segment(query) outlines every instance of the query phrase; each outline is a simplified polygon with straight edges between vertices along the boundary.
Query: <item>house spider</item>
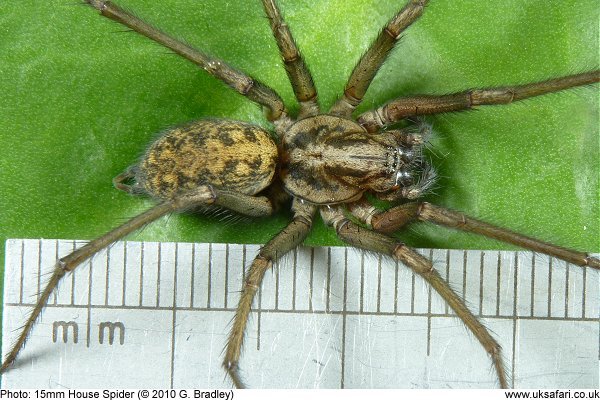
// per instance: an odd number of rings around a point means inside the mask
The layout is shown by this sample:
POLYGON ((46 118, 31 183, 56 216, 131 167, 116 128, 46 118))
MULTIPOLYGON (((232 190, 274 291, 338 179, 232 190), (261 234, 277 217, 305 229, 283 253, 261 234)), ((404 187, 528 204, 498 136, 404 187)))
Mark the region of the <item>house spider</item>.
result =
MULTIPOLYGON (((314 116, 316 104, 313 100, 313 87, 309 84, 296 85, 295 95, 300 101, 300 122, 294 125, 283 112, 283 105, 273 93, 251 90, 248 94, 267 108, 267 113, 279 135, 289 137, 288 141, 284 141, 290 160, 280 154, 279 158, 291 168, 280 173, 288 191, 305 202, 294 200, 295 219, 283 232, 287 243, 273 246, 282 236, 266 245, 261 252, 262 257, 253 262, 255 272, 260 276, 269 265, 265 258, 281 256, 284 251, 301 243, 308 230, 316 209, 314 205, 319 203, 324 220, 335 227, 342 239, 356 246, 393 255, 418 272, 430 271, 430 264, 408 248, 384 235, 365 230, 347 220, 339 203, 349 203, 348 207, 364 222, 371 223, 370 216, 376 211, 358 200, 366 187, 387 200, 413 200, 425 192, 434 180, 433 172, 419 155, 423 138, 412 136, 405 130, 389 130, 377 136, 361 133, 358 125, 347 120, 353 110, 344 99, 336 103, 330 112, 336 116, 314 116), (342 146, 348 131, 354 131, 355 139, 366 142, 360 152, 383 145, 388 156, 384 169, 392 175, 392 182, 383 175, 373 175, 370 180, 361 180, 366 165, 350 165, 343 158, 337 166, 328 164, 336 176, 343 170, 350 177, 344 182, 337 182, 336 189, 324 187, 323 183, 331 183, 332 177, 307 182, 307 177, 314 177, 318 171, 307 173, 295 173, 306 168, 305 160, 326 151, 321 148, 315 152, 310 149, 311 142, 306 140, 305 133, 318 128, 344 131, 344 138, 338 138, 335 146, 342 146), (304 149, 298 157, 291 149, 304 149)), ((188 187, 196 190, 194 196, 179 194, 170 177, 164 178, 153 173, 140 175, 138 170, 129 170, 117 180, 117 186, 131 192, 148 191, 166 201, 124 225, 121 230, 112 232, 64 259, 69 269, 110 243, 136 228, 176 209, 186 209, 208 201, 248 214, 268 214, 272 209, 266 200, 247 196, 255 194, 270 182, 271 177, 264 168, 265 164, 273 165, 274 150, 271 144, 266 143, 247 154, 255 154, 268 148, 262 160, 254 160, 253 169, 242 167, 241 173, 260 171, 265 173, 258 185, 250 189, 246 183, 257 184, 257 179, 249 179, 233 186, 244 193, 232 193, 217 187, 199 187, 194 182, 188 187), (133 176, 148 184, 138 186, 126 185, 133 176)), ((245 294, 241 298, 242 309, 234 324, 234 333, 228 347, 225 365, 236 386, 241 386, 237 365, 246 313, 260 278, 250 273, 245 294)), ((377 215, 373 224, 378 230, 392 229, 382 222, 392 219, 399 224, 393 228, 398 229, 417 209, 429 211, 429 218, 449 214, 427 205, 418 207, 408 202, 388 212, 377 215)), ((228 136, 231 142, 244 144, 243 148, 252 148, 253 142, 247 139, 251 136, 266 141, 267 135, 264 130, 237 123, 207 120, 201 123, 209 132, 223 132, 223 125, 235 134, 241 130, 246 131, 247 137, 228 136)), ((454 305, 478 338, 487 345, 495 365, 501 386, 507 386, 495 342, 458 302, 454 301, 454 305)), ((598 267, 598 260, 576 253, 530 242, 531 247, 582 264, 598 267)), ((416 19, 427 1, 410 1, 398 15, 405 16, 399 20, 407 26, 416 19)), ((562 88, 598 82, 598 70, 572 78, 560 78, 554 81, 563 83, 574 78, 562 88)), ((152 156, 147 164, 152 164, 153 156, 165 154, 164 150, 179 146, 174 143, 180 138, 178 133, 172 140, 163 138, 148 154, 152 156)), ((434 272, 425 272, 425 278, 447 297, 454 296, 434 272)), ((98 8, 108 7, 103 12, 119 14, 118 8, 96 1, 87 2, 98 8)), ((289 73, 301 75, 300 81, 309 82, 307 71, 298 65, 289 73)), ((273 3, 265 2, 273 22, 278 13, 273 3)), ((213 179, 240 177, 225 169, 213 179)), ((3 367, 7 366, 21 346, 21 340, 3 367)), ((366 126, 371 126, 369 116, 358 119, 366 126)), ((369 81, 373 76, 361 77, 359 72, 357 82, 369 81)), ((355 92, 351 97, 360 98, 366 90, 366 84, 359 96, 355 92)), ((199 125, 189 125, 187 131, 196 131, 199 125)), ((54 282, 64 273, 61 268, 57 271, 54 282)), ((192 153, 202 149, 202 145, 190 148, 192 153)), ((232 189, 227 178, 223 187, 232 189)), ((238 169, 234 159, 229 168, 238 169)), ((35 320, 34 316, 25 331, 29 329, 35 320)), ((374 64, 382 64, 383 57, 374 64)), ((514 234, 504 239, 515 239, 514 234)), ((551 91, 560 89, 554 85, 551 91)), ((130 22, 133 17, 124 17, 130 22)), ((339 158, 339 153, 331 154, 339 158)))

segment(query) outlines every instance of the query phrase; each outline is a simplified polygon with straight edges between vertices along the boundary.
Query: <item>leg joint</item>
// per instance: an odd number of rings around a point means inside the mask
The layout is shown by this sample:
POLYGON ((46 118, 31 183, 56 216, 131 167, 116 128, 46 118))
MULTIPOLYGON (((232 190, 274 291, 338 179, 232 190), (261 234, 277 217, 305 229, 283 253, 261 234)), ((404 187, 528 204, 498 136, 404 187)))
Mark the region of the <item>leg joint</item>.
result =
POLYGON ((57 269, 61 269, 63 271, 68 271, 68 266, 66 262, 62 259, 59 259, 56 265, 57 269))
POLYGON ((585 265, 596 269, 600 269, 600 259, 597 258, 589 255, 588 254, 585 258, 585 265))
POLYGON ((228 360, 227 359, 223 361, 222 365, 224 369, 228 372, 237 372, 239 369, 238 363, 234 361, 228 360))
POLYGON ((431 274, 434 270, 433 264, 427 259, 407 246, 403 243, 398 243, 393 251, 393 257, 402 262, 414 271, 421 275, 426 275, 431 274))
POLYGON ((87 3, 94 8, 95 8, 101 12, 107 8, 107 2, 98 0, 86 0, 87 3))

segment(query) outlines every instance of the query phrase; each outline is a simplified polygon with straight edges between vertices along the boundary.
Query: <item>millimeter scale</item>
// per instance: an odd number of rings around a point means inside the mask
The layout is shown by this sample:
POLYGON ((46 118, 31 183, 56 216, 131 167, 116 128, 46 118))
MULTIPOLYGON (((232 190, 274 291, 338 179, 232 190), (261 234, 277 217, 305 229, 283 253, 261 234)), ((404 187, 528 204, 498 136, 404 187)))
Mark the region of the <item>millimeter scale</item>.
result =
MULTIPOLYGON (((117 242, 66 276, 40 318, 13 368, 0 377, 2 388, 204 388, 232 386, 220 364, 245 273, 260 246, 254 245, 135 242, 117 242)), ((345 247, 300 247, 275 264, 266 277, 253 305, 240 365, 247 384, 254 388, 497 388, 497 379, 487 353, 442 299, 408 268, 384 257, 345 247)), ((440 250, 423 249, 419 252, 432 260, 439 273, 445 277, 501 344, 511 386, 518 388, 597 388, 599 384, 600 304, 600 273, 533 252, 440 250)), ((6 248, 2 351, 6 354, 47 281, 57 259, 83 245, 84 241, 9 239, 6 248)))

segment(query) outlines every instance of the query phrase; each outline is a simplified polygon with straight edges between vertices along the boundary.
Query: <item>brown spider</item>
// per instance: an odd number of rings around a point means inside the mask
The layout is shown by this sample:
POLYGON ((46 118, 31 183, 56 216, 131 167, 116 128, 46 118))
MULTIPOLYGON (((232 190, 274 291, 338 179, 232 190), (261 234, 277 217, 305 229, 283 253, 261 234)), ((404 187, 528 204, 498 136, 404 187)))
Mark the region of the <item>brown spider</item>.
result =
POLYGON ((444 112, 465 110, 477 105, 502 104, 575 86, 598 82, 600 72, 596 71, 526 85, 466 92, 443 96, 422 96, 399 98, 381 108, 361 114, 355 123, 351 118, 352 112, 360 102, 376 72, 403 31, 420 16, 427 1, 410 1, 389 23, 352 73, 343 96, 325 115, 319 109, 312 80, 274 3, 263 1, 301 110, 295 120, 289 116, 282 101, 273 90, 223 63, 165 35, 109 2, 87 0, 90 4, 107 16, 153 39, 202 67, 243 95, 265 107, 279 139, 278 145, 264 129, 240 122, 221 120, 202 120, 169 130, 151 146, 143 160, 114 179, 117 188, 133 193, 145 193, 160 201, 158 205, 59 261, 56 270, 18 341, 2 367, 3 372, 14 359, 42 308, 62 276, 98 251, 136 229, 168 213, 208 205, 217 205, 251 216, 267 215, 286 198, 285 193, 292 195, 294 218, 288 226, 264 246, 251 266, 233 325, 225 356, 224 366, 237 387, 243 387, 238 366, 246 322, 254 296, 265 272, 275 260, 301 243, 309 232, 314 215, 318 209, 324 221, 334 227, 339 237, 354 246, 388 255, 401 261, 428 281, 449 304, 491 355, 501 387, 507 387, 507 381, 498 344, 435 271, 429 261, 395 239, 378 232, 392 232, 417 219, 475 232, 555 256, 576 264, 599 268, 600 261, 583 253, 547 244, 467 217, 462 214, 415 200, 427 192, 435 179, 435 174, 421 154, 425 137, 412 127, 384 130, 389 126, 408 118, 444 112), (378 198, 402 203, 384 213, 376 209, 362 198, 366 192, 378 198), (360 224, 351 221, 350 212, 360 224))

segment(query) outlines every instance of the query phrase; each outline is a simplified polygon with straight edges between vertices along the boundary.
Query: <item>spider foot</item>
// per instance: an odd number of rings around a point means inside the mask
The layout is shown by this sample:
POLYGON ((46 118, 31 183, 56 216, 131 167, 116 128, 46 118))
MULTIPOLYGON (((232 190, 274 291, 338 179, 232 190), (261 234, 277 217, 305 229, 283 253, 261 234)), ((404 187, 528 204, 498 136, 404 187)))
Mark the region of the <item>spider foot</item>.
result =
POLYGON ((2 364, 0 368, 0 375, 4 374, 12 365, 15 359, 15 357, 9 355, 2 364))
POLYGON ((101 11, 106 8, 106 3, 105 1, 97 0, 84 0, 84 3, 86 3, 100 11, 101 11))
POLYGON ((243 389, 247 386, 242 382, 239 368, 238 363, 233 361, 225 360, 223 363, 223 367, 226 371, 229 376, 237 389, 243 389))

